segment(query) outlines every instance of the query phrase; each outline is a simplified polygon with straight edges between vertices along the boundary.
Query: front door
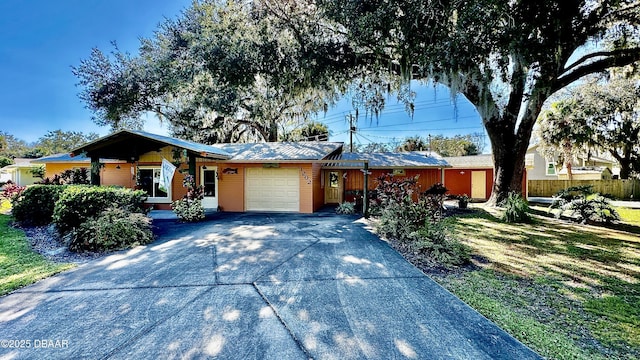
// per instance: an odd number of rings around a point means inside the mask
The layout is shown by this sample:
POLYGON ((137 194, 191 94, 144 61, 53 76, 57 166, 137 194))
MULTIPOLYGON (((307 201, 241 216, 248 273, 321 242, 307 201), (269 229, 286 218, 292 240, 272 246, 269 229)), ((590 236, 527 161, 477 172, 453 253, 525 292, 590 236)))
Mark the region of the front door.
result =
POLYGON ((202 185, 204 189, 204 197, 202 201, 203 207, 206 209, 218 209, 218 199, 217 194, 218 190, 217 181, 217 167, 203 166, 201 169, 200 179, 202 185))
POLYGON ((343 190, 342 171, 326 171, 325 174, 325 204, 337 204, 342 203, 343 190))
POLYGON ((471 188, 471 198, 476 199, 486 199, 486 171, 472 171, 471 188))

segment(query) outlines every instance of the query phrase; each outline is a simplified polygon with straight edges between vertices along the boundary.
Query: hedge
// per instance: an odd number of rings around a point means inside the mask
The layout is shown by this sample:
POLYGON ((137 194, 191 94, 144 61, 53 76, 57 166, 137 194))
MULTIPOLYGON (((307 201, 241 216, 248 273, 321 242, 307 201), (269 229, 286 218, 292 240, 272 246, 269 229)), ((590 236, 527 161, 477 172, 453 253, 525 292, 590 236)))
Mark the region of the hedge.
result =
POLYGON ((55 205, 52 219, 60 232, 64 234, 76 228, 89 219, 97 218, 101 213, 110 208, 116 208, 135 213, 146 213, 143 204, 147 197, 146 191, 138 190, 134 190, 117 187, 109 187, 78 185, 70 185, 64 189, 55 205))
POLYGON ((55 205, 61 194, 67 186, 63 185, 33 185, 26 188, 12 203, 12 214, 16 220, 31 225, 42 225, 51 223, 55 205))

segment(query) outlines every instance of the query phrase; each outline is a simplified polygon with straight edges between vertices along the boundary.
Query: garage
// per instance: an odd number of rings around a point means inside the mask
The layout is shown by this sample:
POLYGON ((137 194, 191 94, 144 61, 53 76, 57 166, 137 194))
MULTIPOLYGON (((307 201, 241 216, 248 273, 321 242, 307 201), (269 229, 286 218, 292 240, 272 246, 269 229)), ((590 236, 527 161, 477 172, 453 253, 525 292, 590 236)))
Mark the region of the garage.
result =
POLYGON ((246 211, 281 211, 300 212, 300 189, 299 170, 296 168, 247 168, 245 182, 245 207, 246 211))

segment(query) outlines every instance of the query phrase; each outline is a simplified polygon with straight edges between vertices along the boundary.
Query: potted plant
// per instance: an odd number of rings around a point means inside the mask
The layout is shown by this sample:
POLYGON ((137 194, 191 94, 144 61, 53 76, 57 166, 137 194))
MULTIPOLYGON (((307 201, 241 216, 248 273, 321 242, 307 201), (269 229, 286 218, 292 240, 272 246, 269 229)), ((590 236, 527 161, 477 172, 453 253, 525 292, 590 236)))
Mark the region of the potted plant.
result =
POLYGON ((468 205, 469 199, 468 195, 466 194, 464 194, 457 197, 458 201, 458 207, 461 209, 466 209, 468 205))

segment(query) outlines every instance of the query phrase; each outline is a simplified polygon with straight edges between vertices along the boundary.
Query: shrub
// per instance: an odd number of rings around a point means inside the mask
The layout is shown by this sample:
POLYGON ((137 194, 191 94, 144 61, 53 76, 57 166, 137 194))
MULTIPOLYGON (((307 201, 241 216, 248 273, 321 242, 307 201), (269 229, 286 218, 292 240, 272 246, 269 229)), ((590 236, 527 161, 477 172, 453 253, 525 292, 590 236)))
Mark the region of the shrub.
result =
POLYGON ((381 213, 381 210, 391 204, 408 202, 413 200, 413 198, 418 196, 419 192, 418 177, 402 178, 394 178, 392 174, 388 174, 380 176, 376 180, 376 187, 371 194, 370 205, 370 210, 372 214, 377 214, 381 213))
POLYGON ((54 186, 34 185, 27 188, 17 197, 12 206, 12 214, 17 221, 32 225, 43 225, 51 222, 55 204, 64 190, 65 186, 54 186))
POLYGON ((337 214, 341 214, 348 215, 355 214, 356 210, 355 209, 355 202, 344 202, 340 204, 337 206, 336 211, 337 214))
POLYGON ((38 184, 49 185, 60 185, 64 184, 73 185, 71 184, 80 185, 90 185, 90 178, 88 170, 85 168, 78 168, 76 169, 72 169, 66 170, 59 174, 55 174, 53 178, 45 178, 38 184))
POLYGON ((503 221, 509 223, 520 223, 529 222, 531 219, 529 213, 530 209, 526 200, 522 198, 521 194, 514 192, 510 192, 501 205, 505 208, 505 211, 502 218, 503 221))
POLYGON ((61 233, 66 233, 79 226, 88 219, 95 218, 108 208, 119 208, 126 211, 136 213, 146 213, 143 204, 148 195, 143 191, 112 187, 105 187, 78 185, 70 185, 65 188, 55 205, 52 219, 61 233))
POLYGON ((559 217, 566 211, 570 211, 570 216, 575 218, 578 222, 603 223, 610 223, 614 221, 620 220, 619 215, 607 198, 599 194, 593 194, 591 186, 583 186, 581 187, 572 187, 562 190, 554 195, 554 199, 548 211, 558 209, 555 217, 559 217))
POLYGON ((470 258, 471 249, 458 241, 451 236, 449 228, 449 223, 445 221, 438 221, 434 222, 426 222, 425 225, 409 236, 414 239, 413 246, 416 252, 424 255, 433 262, 442 266, 447 267, 463 265, 469 262, 470 258))
POLYGON ((183 186, 188 188, 187 192, 183 198, 175 201, 171 205, 172 209, 181 221, 192 222, 203 220, 205 218, 204 209, 202 202, 204 195, 204 190, 203 186, 197 186, 196 184, 195 177, 191 175, 186 175, 183 181, 183 186))
POLYGON ((144 214, 140 213, 133 213, 121 208, 108 208, 96 217, 87 219, 71 232, 69 237, 70 241, 68 245, 70 250, 77 251, 82 251, 86 250, 95 251, 99 251, 128 248, 138 245, 147 244, 153 241, 153 234, 151 228, 151 219, 144 214))
POLYGON ((433 185, 422 194, 425 200, 425 204, 429 211, 429 215, 433 221, 437 221, 441 220, 443 215, 444 207, 444 201, 448 190, 442 183, 437 183, 433 185))

